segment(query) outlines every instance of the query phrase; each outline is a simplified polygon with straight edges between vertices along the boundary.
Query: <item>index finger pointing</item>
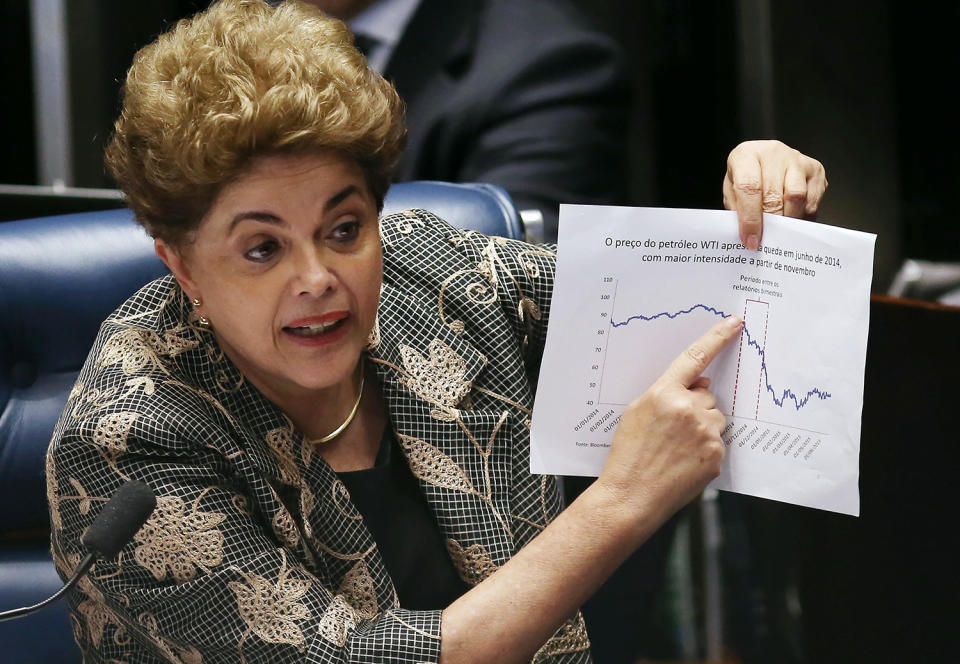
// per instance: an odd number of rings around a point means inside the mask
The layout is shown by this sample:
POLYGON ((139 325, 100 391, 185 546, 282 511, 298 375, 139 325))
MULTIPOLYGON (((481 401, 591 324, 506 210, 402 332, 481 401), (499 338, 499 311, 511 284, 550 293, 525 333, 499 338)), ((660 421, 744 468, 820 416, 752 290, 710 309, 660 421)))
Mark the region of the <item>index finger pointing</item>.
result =
POLYGON ((763 189, 764 185, 761 160, 754 154, 742 155, 732 153, 728 162, 727 172, 729 181, 730 197, 738 214, 740 239, 748 249, 754 250, 758 247, 762 233, 763 189))
POLYGON ((688 347, 673 361, 664 374, 680 382, 684 387, 688 387, 695 382, 722 348, 737 336, 741 330, 743 325, 738 316, 731 315, 716 324, 703 336, 688 347))

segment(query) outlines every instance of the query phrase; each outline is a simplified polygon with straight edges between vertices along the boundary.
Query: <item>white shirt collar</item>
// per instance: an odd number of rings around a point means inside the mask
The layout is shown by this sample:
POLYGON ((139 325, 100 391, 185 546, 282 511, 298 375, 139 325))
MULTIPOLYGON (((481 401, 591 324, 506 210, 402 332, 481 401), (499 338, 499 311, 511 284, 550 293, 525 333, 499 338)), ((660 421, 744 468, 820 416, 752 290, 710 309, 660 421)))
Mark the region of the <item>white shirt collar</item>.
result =
POLYGON ((420 4, 420 0, 377 0, 346 23, 353 32, 375 40, 376 44, 367 55, 369 65, 382 74, 415 11, 420 4))

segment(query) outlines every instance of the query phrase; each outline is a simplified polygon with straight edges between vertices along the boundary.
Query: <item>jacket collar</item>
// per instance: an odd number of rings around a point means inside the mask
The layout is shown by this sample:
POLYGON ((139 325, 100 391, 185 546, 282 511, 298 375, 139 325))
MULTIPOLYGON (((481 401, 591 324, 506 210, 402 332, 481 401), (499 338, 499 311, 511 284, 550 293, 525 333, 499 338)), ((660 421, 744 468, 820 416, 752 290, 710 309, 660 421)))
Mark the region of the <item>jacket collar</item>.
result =
POLYGON ((380 223, 384 246, 384 275, 378 320, 369 356, 377 367, 381 388, 391 414, 391 423, 444 535, 466 547, 477 543, 488 552, 494 565, 502 564, 511 556, 513 547, 509 523, 509 488, 511 481, 512 445, 504 445, 500 437, 510 435, 503 426, 503 411, 474 405, 474 388, 490 361, 471 341, 471 334, 461 319, 463 306, 470 309, 471 318, 496 321, 499 306, 489 282, 423 212, 408 211, 384 218, 380 223), (503 528, 479 527, 477 522, 484 524, 500 523, 503 528), (465 510, 480 515, 471 520, 464 519, 465 510))
POLYGON ((434 76, 438 66, 453 78, 458 78, 468 65, 474 46, 481 4, 478 0, 422 0, 399 42, 386 68, 385 78, 392 81, 404 99, 414 98, 434 76))

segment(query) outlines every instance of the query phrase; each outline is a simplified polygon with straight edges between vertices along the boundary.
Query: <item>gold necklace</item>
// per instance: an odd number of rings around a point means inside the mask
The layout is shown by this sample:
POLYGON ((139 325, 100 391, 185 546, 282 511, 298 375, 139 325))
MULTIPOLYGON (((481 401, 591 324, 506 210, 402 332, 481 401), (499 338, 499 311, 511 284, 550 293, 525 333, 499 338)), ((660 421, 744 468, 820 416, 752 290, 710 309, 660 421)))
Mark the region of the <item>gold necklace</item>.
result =
POLYGON ((363 370, 363 362, 360 363, 361 381, 355 402, 345 421, 329 434, 320 438, 312 439, 308 438, 308 442, 315 444, 321 444, 326 443, 332 440, 342 433, 350 424, 353 420, 358 410, 362 398, 365 380, 365 373, 363 370))

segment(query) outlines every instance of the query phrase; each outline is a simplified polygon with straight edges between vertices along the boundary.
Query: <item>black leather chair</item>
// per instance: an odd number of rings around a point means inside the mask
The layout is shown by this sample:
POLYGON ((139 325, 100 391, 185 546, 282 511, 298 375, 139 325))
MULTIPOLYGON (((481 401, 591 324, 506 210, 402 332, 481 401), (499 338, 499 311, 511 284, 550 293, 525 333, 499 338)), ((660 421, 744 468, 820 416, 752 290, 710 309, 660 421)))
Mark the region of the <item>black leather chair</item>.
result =
MULTIPOLYGON (((154 253, 152 241, 125 209, 4 222, 0 224, 0 610, 33 604, 54 593, 62 585, 49 555, 49 530, 44 477, 45 454, 54 427, 102 320, 139 287, 167 271, 154 253)), ((493 185, 419 182, 394 185, 387 196, 384 213, 415 207, 427 208, 456 226, 513 238, 523 238, 523 226, 507 192, 493 185)), ((8 664, 81 661, 72 639, 68 612, 63 599, 31 616, 0 624, 0 661, 8 664)))

